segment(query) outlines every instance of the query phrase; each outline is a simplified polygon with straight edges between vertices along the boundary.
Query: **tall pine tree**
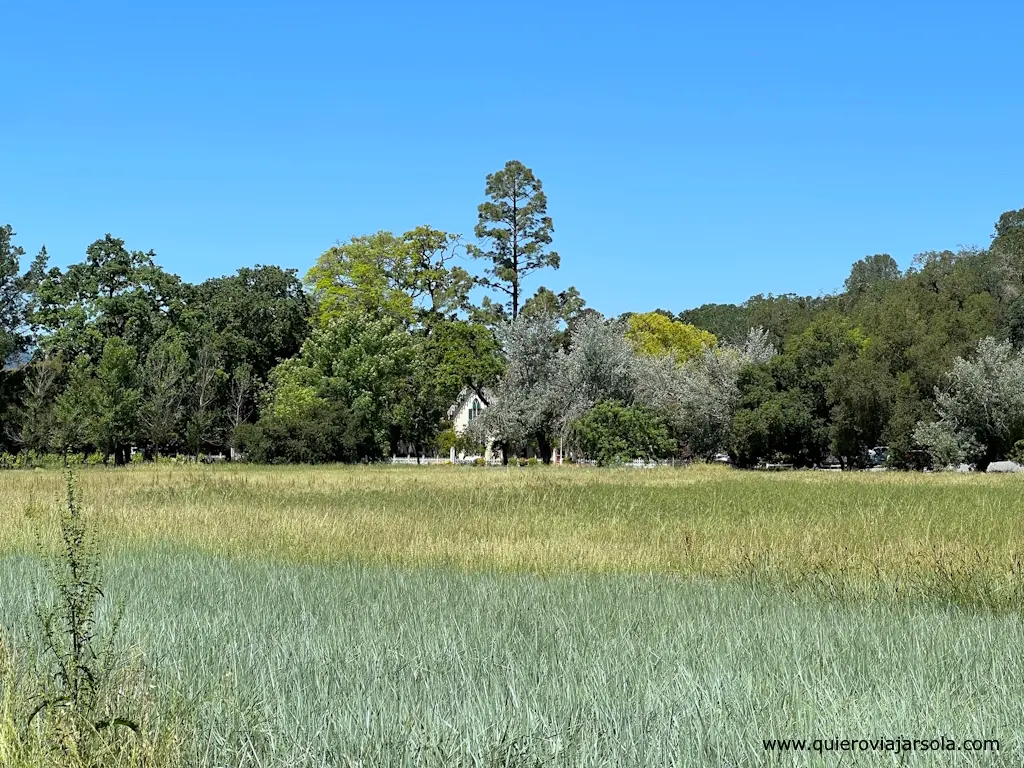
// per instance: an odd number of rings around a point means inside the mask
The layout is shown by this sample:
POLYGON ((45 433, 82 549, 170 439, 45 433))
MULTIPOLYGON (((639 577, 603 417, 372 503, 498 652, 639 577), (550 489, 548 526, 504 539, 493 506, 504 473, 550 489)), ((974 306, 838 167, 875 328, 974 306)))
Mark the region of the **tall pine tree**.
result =
POLYGON ((486 246, 469 246, 469 252, 475 258, 489 259, 493 265, 485 271, 488 276, 479 281, 484 285, 508 295, 512 318, 518 317, 521 304, 522 281, 525 276, 544 267, 558 268, 560 261, 557 252, 547 250, 552 241, 553 222, 547 214, 547 202, 540 180, 522 162, 511 160, 501 170, 487 176, 485 192, 489 199, 478 207, 478 221, 474 233, 486 246))

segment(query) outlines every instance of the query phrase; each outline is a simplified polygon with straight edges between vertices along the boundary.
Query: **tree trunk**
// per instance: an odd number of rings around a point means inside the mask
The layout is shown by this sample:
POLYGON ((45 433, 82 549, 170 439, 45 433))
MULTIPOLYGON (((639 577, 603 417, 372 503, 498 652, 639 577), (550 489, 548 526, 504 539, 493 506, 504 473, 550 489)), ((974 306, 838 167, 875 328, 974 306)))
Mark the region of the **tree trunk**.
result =
POLYGON ((552 446, 545 431, 541 430, 536 433, 536 437, 543 464, 550 464, 552 451, 552 446))

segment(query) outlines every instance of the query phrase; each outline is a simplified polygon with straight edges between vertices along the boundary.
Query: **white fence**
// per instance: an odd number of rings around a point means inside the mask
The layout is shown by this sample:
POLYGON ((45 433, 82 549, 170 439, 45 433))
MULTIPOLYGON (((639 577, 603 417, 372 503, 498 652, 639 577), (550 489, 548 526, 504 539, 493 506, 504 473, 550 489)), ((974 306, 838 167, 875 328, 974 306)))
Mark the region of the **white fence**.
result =
MULTIPOLYGON (((446 464, 473 465, 475 460, 473 457, 464 459, 456 459, 453 463, 449 458, 435 457, 420 457, 417 461, 417 457, 400 457, 396 456, 391 458, 390 463, 400 465, 433 465, 446 464)), ((500 459, 490 459, 486 463, 491 466, 500 466, 502 463, 500 459)))
MULTIPOLYGON (((435 465, 444 464, 475 465, 475 456, 463 459, 457 459, 453 463, 449 458, 433 457, 420 457, 417 461, 417 457, 400 457, 396 456, 391 458, 390 463, 397 465, 435 465)), ((649 469, 666 466, 683 466, 685 462, 674 460, 666 460, 654 462, 646 462, 640 459, 615 466, 642 469, 649 469)), ((591 460, 580 460, 573 463, 582 466, 596 466, 596 462, 591 460)), ((486 461, 487 466, 502 466, 501 459, 492 459, 486 461)), ((517 465, 517 459, 511 459, 510 464, 517 465)))

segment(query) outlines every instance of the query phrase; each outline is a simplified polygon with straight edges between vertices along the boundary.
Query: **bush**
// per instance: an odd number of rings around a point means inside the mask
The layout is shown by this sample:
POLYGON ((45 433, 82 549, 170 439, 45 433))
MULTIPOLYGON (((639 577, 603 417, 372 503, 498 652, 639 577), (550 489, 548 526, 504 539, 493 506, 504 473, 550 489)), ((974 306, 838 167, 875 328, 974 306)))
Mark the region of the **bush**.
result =
POLYGON ((1024 463, 1024 440, 1017 440, 1014 444, 1007 457, 1010 460, 1019 463, 1024 463))
POLYGON ((38 453, 33 450, 29 450, 13 454, 5 452, 0 453, 0 469, 56 468, 63 465, 63 457, 57 454, 50 454, 38 453))
POLYGON ((439 455, 446 456, 450 454, 451 448, 455 447, 458 440, 458 436, 453 428, 448 428, 439 434, 436 441, 436 445, 439 455))
POLYGON ((481 455, 485 453, 486 447, 482 442, 472 436, 468 433, 464 433, 458 434, 455 446, 457 452, 466 455, 481 455))
POLYGON ((665 424, 651 411, 641 406, 627 406, 614 401, 603 401, 573 423, 573 432, 576 442, 584 455, 595 460, 602 466, 629 461, 636 458, 655 460, 670 456, 676 451, 676 442, 671 438, 665 424))
POLYGON ((348 409, 338 404, 331 404, 308 414, 299 412, 264 416, 255 424, 242 424, 235 430, 234 447, 246 455, 248 461, 268 464, 297 463, 354 462, 362 460, 379 460, 382 456, 377 436, 367 428, 360 418, 348 409))
POLYGON ((527 466, 533 467, 538 465, 538 461, 536 457, 530 457, 527 461, 527 466))

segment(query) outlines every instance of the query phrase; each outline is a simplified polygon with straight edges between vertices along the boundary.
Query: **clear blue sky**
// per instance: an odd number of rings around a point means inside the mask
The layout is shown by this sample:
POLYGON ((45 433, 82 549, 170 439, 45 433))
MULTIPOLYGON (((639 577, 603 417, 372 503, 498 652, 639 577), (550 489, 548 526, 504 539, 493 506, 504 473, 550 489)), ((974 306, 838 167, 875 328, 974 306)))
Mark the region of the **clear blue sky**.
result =
POLYGON ((110 231, 133 248, 154 249, 162 266, 193 282, 260 262, 305 269, 334 241, 378 229, 402 231, 424 223, 471 236, 486 175, 514 157, 530 166, 544 182, 563 268, 530 281, 559 290, 574 283, 592 306, 607 313, 740 301, 759 292, 815 294, 839 288, 853 260, 887 251, 905 268, 917 251, 987 243, 999 212, 1024 206, 1024 56, 1022 3, 810 2, 572 4, 552 2, 487 3, 195 2, 10 2, 3 6, 0 52, 0 223, 12 223, 30 254, 45 242, 56 265, 80 260, 88 243, 110 231))

